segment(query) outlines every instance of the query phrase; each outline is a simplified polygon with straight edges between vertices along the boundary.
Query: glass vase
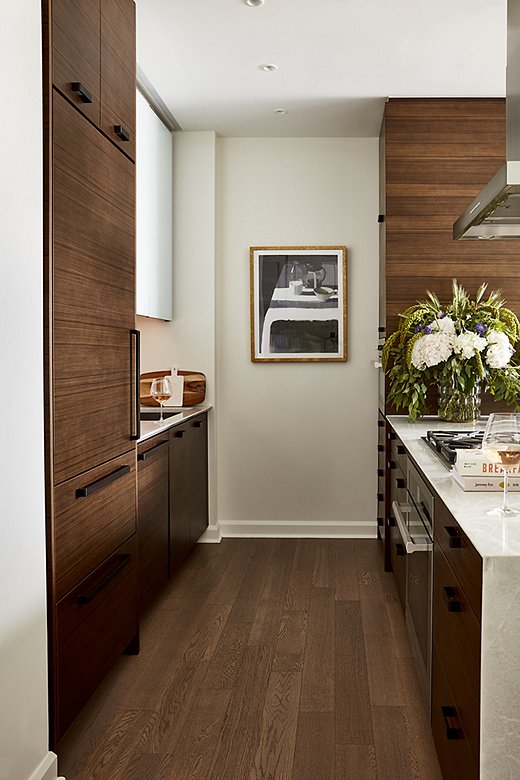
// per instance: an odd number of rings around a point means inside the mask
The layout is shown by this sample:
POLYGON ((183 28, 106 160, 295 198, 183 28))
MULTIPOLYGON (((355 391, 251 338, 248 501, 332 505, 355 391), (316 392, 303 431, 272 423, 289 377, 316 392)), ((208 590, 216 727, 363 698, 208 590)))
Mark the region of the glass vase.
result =
POLYGON ((438 415, 440 419, 451 422, 474 422, 480 417, 481 409, 481 389, 480 380, 476 379, 471 389, 463 390, 455 386, 455 380, 451 377, 439 379, 438 386, 439 395, 438 400, 438 415))

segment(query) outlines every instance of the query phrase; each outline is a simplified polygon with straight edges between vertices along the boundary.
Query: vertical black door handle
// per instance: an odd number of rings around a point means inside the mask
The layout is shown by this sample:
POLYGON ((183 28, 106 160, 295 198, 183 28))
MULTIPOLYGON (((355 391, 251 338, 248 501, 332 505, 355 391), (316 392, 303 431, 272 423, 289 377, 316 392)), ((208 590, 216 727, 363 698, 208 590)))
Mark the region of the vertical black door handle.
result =
POLYGON ((135 440, 139 439, 141 434, 140 417, 140 331, 136 329, 130 329, 131 338, 134 342, 134 348, 131 352, 131 383, 132 381, 132 372, 135 371, 134 397, 131 412, 131 432, 130 436, 131 440, 135 440))

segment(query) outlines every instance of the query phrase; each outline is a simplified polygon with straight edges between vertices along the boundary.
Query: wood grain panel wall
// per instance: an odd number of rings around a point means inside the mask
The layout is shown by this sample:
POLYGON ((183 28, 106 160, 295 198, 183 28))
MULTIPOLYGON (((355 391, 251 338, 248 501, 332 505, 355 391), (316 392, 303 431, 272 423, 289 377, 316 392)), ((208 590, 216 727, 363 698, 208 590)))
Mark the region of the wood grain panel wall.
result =
POLYGON ((520 241, 453 241, 452 224, 505 161, 505 100, 492 98, 476 99, 419 99, 390 99, 386 104, 381 141, 381 164, 382 211, 385 216, 382 258, 385 289, 386 327, 388 334, 396 328, 398 312, 424 297, 427 289, 434 290, 443 301, 451 299, 451 279, 456 277, 472 295, 484 280, 491 289, 501 289, 510 308, 520 315, 520 241))

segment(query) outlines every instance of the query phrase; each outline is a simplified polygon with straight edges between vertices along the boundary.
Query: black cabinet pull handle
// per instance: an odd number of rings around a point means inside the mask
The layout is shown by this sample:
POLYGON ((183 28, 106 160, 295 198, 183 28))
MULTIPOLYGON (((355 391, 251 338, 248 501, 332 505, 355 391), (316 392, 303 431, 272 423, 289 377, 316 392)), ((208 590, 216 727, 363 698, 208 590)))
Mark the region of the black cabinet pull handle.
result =
POLYGON ((456 597, 456 591, 454 587, 448 586, 443 587, 444 599, 447 606, 449 612, 460 612, 462 607, 461 603, 456 597))
POLYGON ((384 525, 384 521, 383 517, 377 517, 377 525, 380 527, 384 525))
POLYGON ((391 527, 395 527, 396 525, 395 517, 391 516, 387 519, 388 521, 388 526, 391 527))
POLYGON ((402 489, 406 487, 406 482, 404 478, 397 478, 396 481, 397 488, 402 489))
POLYGON ((397 453, 400 455, 405 455, 406 451, 404 446, 402 445, 397 445, 397 453))
POLYGON ((450 548, 462 548, 462 539, 458 531, 458 529, 453 526, 445 526, 444 530, 448 538, 448 544, 450 548))
POLYGON ((385 449, 383 444, 378 444, 377 447, 377 451, 379 452, 383 452, 384 450, 385 449))
POLYGON ((377 471, 377 476, 379 477, 383 477, 385 473, 383 468, 378 468, 377 471))
POLYGON ((200 428, 202 425, 202 421, 196 421, 193 423, 193 427, 196 428, 200 428))
POLYGON ((177 438, 181 438, 184 436, 185 432, 186 431, 175 431, 174 433, 174 437, 177 438))
POLYGON ((388 466, 390 470, 396 469, 397 465, 395 461, 391 460, 388 462, 388 466))
POLYGON ((398 556, 402 556, 406 555, 406 551, 403 543, 396 543, 395 545, 396 551, 396 555, 398 556))
POLYGON ((93 482, 86 486, 76 490, 76 498, 89 497, 93 494, 103 489, 129 473, 130 473, 131 469, 129 465, 124 465, 102 478, 93 482))
POLYGON ((385 424, 384 420, 379 420, 377 421, 377 425, 379 428, 383 428, 385 425, 385 424))
POLYGON ((395 432, 391 431, 389 434, 389 439, 393 441, 394 440, 398 437, 397 436, 395 432))
POLYGON ((131 554, 127 554, 120 557, 119 563, 118 563, 113 570, 106 575, 92 590, 85 594, 78 595, 77 599, 77 603, 83 605, 91 603, 108 585, 120 572, 123 569, 127 566, 131 559, 131 554))
POLYGON ((72 82, 71 85, 71 90, 81 98, 83 102, 88 103, 92 103, 93 99, 91 93, 87 90, 85 86, 79 82, 72 82))
POLYGON ((124 141, 128 141, 130 140, 130 136, 127 130, 121 125, 114 125, 114 131, 119 138, 124 141))
POLYGON ((386 327, 384 326, 379 326, 378 328, 378 332, 380 333, 384 333, 386 331, 386 327))
POLYGON ((384 345, 380 344, 377 347, 378 352, 383 350, 383 346, 384 345))
POLYGON ((135 440, 139 439, 141 435, 140 410, 140 331, 136 329, 131 329, 130 334, 131 340, 134 339, 135 345, 133 352, 131 354, 131 373, 135 370, 135 380, 134 391, 133 408, 131 412, 131 428, 130 439, 135 440))
POLYGON ((141 453, 138 453, 137 458, 138 461, 145 461, 150 457, 158 450, 162 447, 168 444, 168 441, 162 441, 162 442, 146 451, 141 453))
POLYGON ((446 738, 449 740, 461 740, 463 735, 457 711, 454 706, 441 706, 441 711, 444 719, 446 730, 446 738))
POLYGON ((383 500, 384 502, 384 494, 379 492, 377 494, 377 500, 382 502, 383 500))

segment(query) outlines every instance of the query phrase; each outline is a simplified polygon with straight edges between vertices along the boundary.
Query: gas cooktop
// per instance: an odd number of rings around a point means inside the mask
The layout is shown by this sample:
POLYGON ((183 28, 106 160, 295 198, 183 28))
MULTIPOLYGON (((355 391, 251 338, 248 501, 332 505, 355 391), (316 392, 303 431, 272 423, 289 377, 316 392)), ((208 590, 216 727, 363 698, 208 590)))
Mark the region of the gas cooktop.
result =
POLYGON ((484 431, 468 431, 462 432, 458 431, 438 430, 439 431, 432 430, 427 432, 423 439, 436 453, 445 464, 452 465, 456 462, 458 449, 473 449, 480 448, 483 439, 484 431))

